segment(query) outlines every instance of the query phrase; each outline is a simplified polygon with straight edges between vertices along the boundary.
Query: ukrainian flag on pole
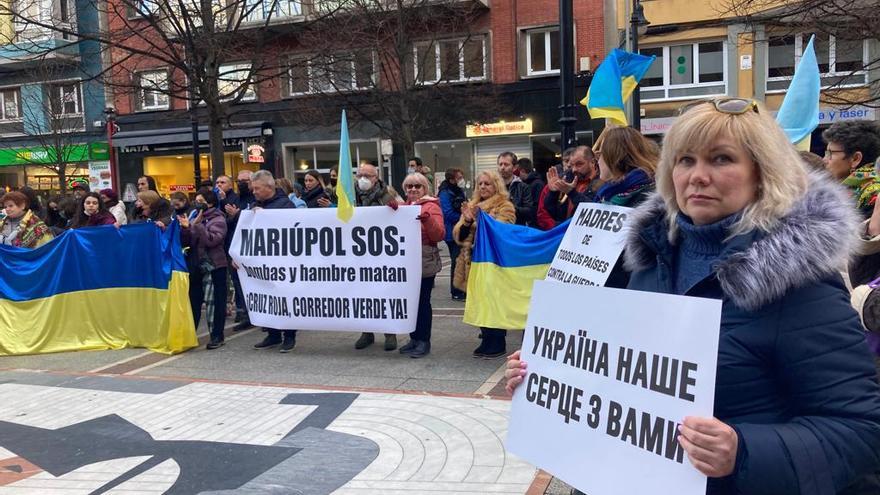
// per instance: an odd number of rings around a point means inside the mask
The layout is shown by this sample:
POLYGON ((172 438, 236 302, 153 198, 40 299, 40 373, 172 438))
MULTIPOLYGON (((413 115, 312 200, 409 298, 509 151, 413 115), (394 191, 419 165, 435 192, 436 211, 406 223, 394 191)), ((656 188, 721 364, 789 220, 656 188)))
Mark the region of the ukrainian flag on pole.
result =
POLYGON ((608 55, 595 72, 586 96, 580 103, 588 108, 591 119, 606 118, 617 124, 627 126, 627 121, 624 109, 624 103, 630 96, 656 57, 628 52, 615 48, 608 55))
POLYGON ((812 36, 804 50, 780 109, 777 114, 776 120, 786 133, 791 143, 795 145, 798 150, 809 151, 811 133, 819 126, 819 106, 821 83, 820 74, 814 46, 815 36, 812 36))
POLYGON ((344 108, 342 112, 341 123, 340 150, 339 154, 338 177, 336 188, 336 192, 338 200, 337 205, 337 217, 344 222, 348 222, 353 215, 356 199, 353 182, 351 164, 350 142, 347 123, 346 113, 344 108))
POLYGON ((569 224, 569 220, 548 231, 542 231, 524 226, 503 223, 480 211, 477 218, 477 226, 468 278, 467 297, 463 319, 465 323, 476 326, 514 330, 525 328, 534 280, 544 279, 569 224))

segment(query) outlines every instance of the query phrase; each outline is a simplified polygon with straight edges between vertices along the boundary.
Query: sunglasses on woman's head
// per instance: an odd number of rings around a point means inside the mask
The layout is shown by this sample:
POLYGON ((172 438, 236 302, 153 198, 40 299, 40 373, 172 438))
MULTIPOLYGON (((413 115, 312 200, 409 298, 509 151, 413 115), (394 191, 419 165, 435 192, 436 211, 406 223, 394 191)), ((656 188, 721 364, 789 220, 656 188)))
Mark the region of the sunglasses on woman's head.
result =
POLYGON ((751 111, 759 113, 758 103, 753 100, 740 98, 708 98, 689 103, 679 108, 678 113, 679 116, 685 113, 689 110, 697 106, 704 104, 712 104, 717 112, 733 115, 741 115, 751 111))

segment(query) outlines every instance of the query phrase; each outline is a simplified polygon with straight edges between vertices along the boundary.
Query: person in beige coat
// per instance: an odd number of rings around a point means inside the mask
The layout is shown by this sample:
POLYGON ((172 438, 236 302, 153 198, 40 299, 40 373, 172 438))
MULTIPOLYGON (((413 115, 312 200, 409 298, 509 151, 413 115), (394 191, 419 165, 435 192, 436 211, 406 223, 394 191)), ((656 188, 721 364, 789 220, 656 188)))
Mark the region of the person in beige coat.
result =
MULTIPOLYGON (((462 248, 457 260, 453 281, 455 287, 466 292, 473 245, 477 226, 475 222, 478 211, 482 211, 498 221, 505 223, 516 223, 516 211, 502 179, 496 171, 488 170, 480 173, 477 177, 477 185, 473 198, 462 206, 462 216, 453 229, 453 238, 462 248)), ((473 352, 474 357, 491 359, 502 356, 506 353, 506 330, 481 327, 481 343, 473 352)))

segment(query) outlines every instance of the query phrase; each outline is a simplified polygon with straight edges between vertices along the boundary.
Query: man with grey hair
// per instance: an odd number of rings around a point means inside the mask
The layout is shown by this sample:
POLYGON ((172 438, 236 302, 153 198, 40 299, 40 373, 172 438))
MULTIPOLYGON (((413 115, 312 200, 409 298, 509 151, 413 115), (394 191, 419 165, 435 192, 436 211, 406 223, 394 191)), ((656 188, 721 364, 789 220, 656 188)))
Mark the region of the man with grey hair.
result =
MULTIPOLYGON (((254 173, 251 179, 251 186, 255 199, 251 209, 292 209, 296 207, 284 192, 275 186, 275 178, 269 171, 261 170, 254 173)), ((265 328, 267 335, 262 341, 253 347, 257 349, 267 349, 280 345, 280 353, 287 353, 295 347, 296 341, 296 330, 281 330, 265 328)))
MULTIPOLYGON (((397 203, 392 189, 385 185, 379 176, 379 168, 368 162, 362 162, 359 166, 357 176, 357 206, 389 206, 396 209, 397 203)), ((355 348, 359 350, 367 347, 374 343, 375 338, 373 333, 363 332, 355 344, 355 348)), ((391 351, 397 348, 397 339, 395 334, 385 334, 384 350, 391 351)))

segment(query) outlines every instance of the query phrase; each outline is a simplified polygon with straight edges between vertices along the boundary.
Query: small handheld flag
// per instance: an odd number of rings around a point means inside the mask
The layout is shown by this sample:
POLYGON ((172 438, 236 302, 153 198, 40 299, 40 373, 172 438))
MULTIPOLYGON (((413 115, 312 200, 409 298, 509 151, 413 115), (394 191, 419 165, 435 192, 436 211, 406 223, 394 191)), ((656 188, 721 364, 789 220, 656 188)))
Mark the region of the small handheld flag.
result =
POLYGON ((588 108, 591 118, 607 118, 620 125, 628 125, 624 110, 624 103, 630 96, 656 57, 628 52, 615 48, 608 55, 599 66, 594 75, 586 96, 580 103, 588 108))
POLYGON ((343 110, 341 120, 340 150, 339 154, 338 177, 336 188, 336 192, 338 200, 337 207, 337 217, 344 222, 348 222, 353 215, 356 203, 356 199, 352 177, 351 158, 349 136, 345 109, 343 110))
POLYGON ((790 85, 775 119, 786 133, 790 141, 800 150, 809 151, 811 133, 819 126, 819 107, 821 84, 820 74, 814 46, 815 37, 813 35, 805 48, 790 85))

